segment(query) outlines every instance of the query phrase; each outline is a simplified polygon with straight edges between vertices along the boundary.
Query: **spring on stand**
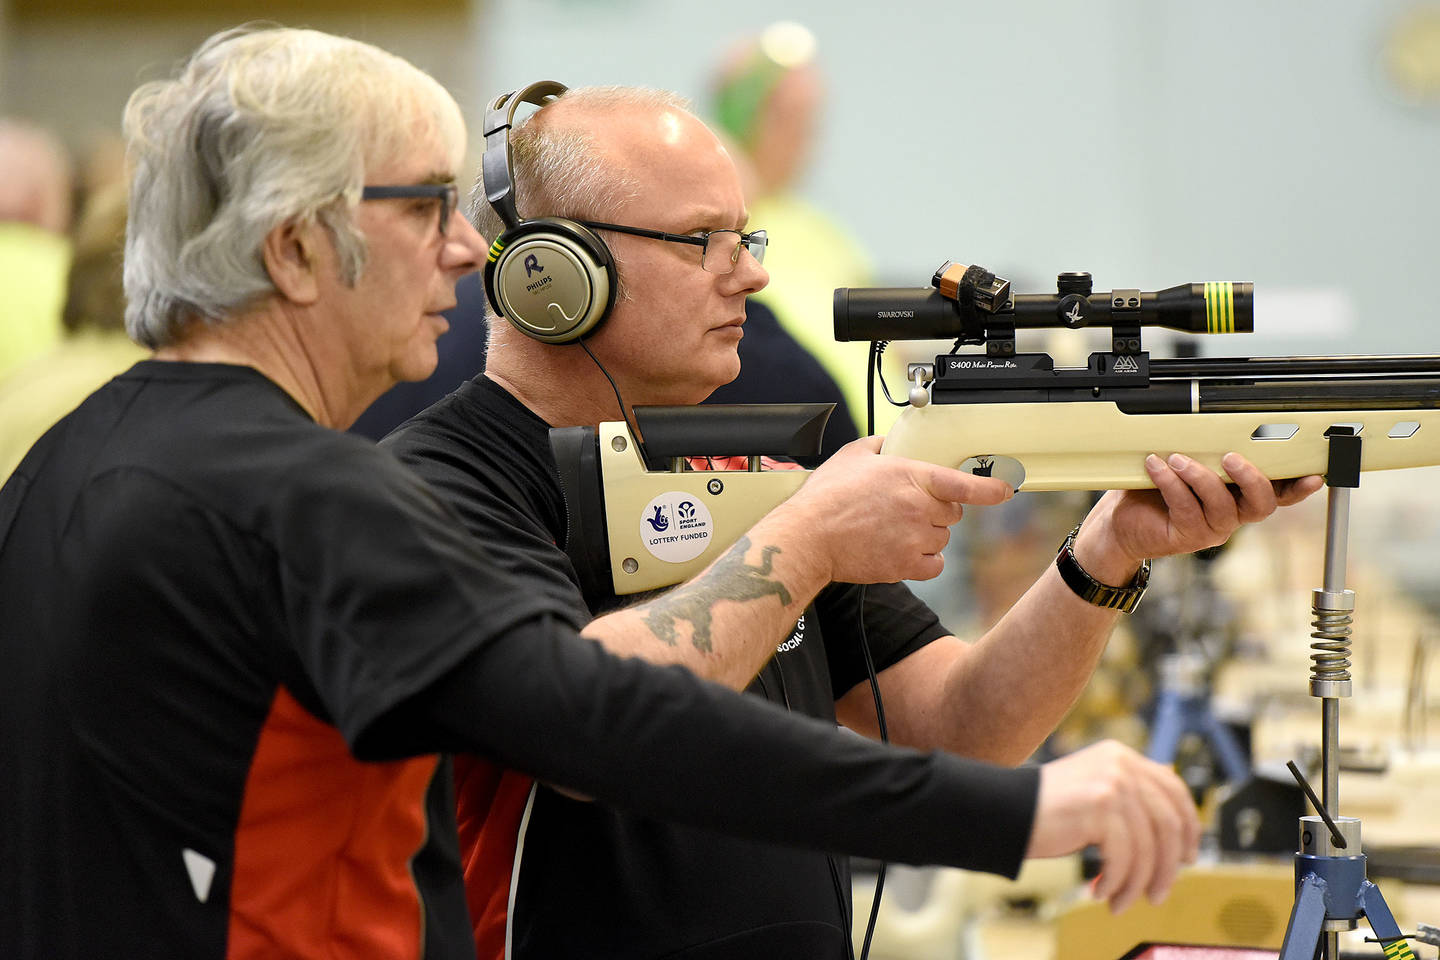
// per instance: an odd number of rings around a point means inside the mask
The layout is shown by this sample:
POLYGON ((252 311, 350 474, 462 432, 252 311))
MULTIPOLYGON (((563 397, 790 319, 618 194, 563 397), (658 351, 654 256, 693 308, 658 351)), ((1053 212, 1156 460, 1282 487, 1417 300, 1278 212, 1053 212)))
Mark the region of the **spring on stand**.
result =
POLYGON ((1314 605, 1312 609, 1312 633, 1311 656, 1312 666, 1311 679, 1315 681, 1347 681, 1351 679, 1349 669, 1351 662, 1349 658, 1352 615, 1350 610, 1327 609, 1314 605))

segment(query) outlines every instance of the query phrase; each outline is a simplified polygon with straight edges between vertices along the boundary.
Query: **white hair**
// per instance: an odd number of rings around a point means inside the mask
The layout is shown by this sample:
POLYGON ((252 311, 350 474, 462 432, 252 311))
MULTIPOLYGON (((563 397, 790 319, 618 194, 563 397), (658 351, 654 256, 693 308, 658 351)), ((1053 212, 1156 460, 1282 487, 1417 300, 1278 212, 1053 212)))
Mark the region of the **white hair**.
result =
POLYGON ((352 220, 368 168, 393 162, 425 139, 442 143, 457 167, 464 153, 464 124, 454 100, 438 83, 408 62, 368 44, 309 30, 243 27, 213 35, 188 59, 174 79, 147 83, 135 91, 125 109, 124 130, 133 173, 124 265, 127 331, 135 341, 153 349, 173 342, 184 325, 197 317, 212 323, 275 291, 261 255, 269 231, 287 222, 323 224, 335 242, 345 283, 354 284, 365 266, 365 240, 352 220))
MULTIPOLYGON (((640 87, 602 86, 571 89, 515 125, 510 135, 513 169, 513 194, 520 219, 547 217, 613 222, 624 204, 638 196, 640 182, 597 152, 591 130, 606 114, 639 110, 690 109, 690 101, 672 92, 640 87), (580 111, 584 119, 554 120, 556 103, 565 105, 565 113, 580 111)), ((482 173, 476 176, 470 199, 470 217, 480 234, 492 241, 507 228, 487 199, 482 173)), ((623 280, 617 288, 617 299, 626 297, 623 280)))

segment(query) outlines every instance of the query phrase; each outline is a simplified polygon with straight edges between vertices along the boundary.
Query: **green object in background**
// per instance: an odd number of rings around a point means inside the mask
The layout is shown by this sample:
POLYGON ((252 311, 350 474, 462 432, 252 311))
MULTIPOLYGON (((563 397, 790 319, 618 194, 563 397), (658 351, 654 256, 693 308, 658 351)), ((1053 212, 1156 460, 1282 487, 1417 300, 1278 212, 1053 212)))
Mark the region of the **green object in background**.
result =
POLYGON ((753 50, 748 53, 743 66, 721 80, 716 93, 715 112, 717 124, 730 136, 743 145, 752 145, 760 111, 769 96, 786 72, 812 62, 817 42, 809 29, 795 22, 782 21, 770 25, 761 34, 753 50))
POLYGON ((717 93, 715 109, 717 124, 741 145, 750 145, 760 110, 768 96, 787 69, 757 49, 750 57, 748 64, 733 77, 722 83, 717 93))
POLYGON ((66 238, 26 223, 0 221, 0 381, 25 362, 53 347, 62 337, 61 320, 72 253, 70 242, 66 238))

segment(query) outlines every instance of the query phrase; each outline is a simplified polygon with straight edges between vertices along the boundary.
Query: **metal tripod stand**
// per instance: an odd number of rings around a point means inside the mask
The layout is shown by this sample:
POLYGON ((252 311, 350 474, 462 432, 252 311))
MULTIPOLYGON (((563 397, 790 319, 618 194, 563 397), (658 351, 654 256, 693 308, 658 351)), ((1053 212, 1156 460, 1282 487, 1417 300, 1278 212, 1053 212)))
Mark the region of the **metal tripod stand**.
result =
MULTIPOLYGON (((1157 597, 1159 616, 1174 628, 1169 633, 1172 649, 1158 657, 1155 707, 1146 754, 1151 759, 1167 765, 1175 763, 1186 735, 1198 735, 1208 748, 1225 782, 1240 782, 1249 774, 1250 764, 1245 748, 1212 709, 1212 663, 1223 656, 1234 617, 1233 608, 1224 601, 1214 583, 1212 566, 1219 547, 1185 557, 1172 559, 1172 572, 1178 567, 1180 581, 1171 598, 1157 597)), ((1192 790, 1198 790, 1206 784, 1190 782, 1192 790)), ((1181 771, 1188 783, 1194 774, 1181 771)), ((1151 590, 1155 593, 1156 585, 1152 579, 1151 590)))
POLYGON ((1350 640, 1355 594, 1345 586, 1350 490, 1359 485, 1361 439, 1353 427, 1336 425, 1326 432, 1330 447, 1327 473, 1328 505, 1323 588, 1313 591, 1310 695, 1322 699, 1322 796, 1318 799, 1292 762, 1289 766, 1320 815, 1300 817, 1300 845, 1295 857, 1296 896, 1278 960, 1339 960, 1338 933, 1357 928, 1359 917, 1366 917, 1388 960, 1414 960, 1414 955, 1377 886, 1366 879, 1366 858, 1362 852, 1360 819, 1339 816, 1339 700, 1351 696, 1350 640))

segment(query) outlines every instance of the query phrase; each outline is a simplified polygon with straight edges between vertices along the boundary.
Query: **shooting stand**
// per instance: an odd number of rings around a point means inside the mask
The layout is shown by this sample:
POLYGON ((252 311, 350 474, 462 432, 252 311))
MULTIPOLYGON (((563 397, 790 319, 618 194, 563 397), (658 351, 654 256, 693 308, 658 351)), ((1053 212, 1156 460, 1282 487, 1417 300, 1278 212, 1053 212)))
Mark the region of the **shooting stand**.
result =
POLYGON ((1366 858, 1362 851, 1360 819, 1339 816, 1339 700, 1351 695, 1349 647, 1355 602, 1353 591, 1345 588, 1350 490, 1359 486, 1361 438, 1353 426, 1335 425, 1328 430, 1329 458, 1326 479, 1328 498, 1323 588, 1313 590, 1310 695, 1322 699, 1322 797, 1318 799, 1293 762, 1288 765, 1320 815, 1300 817, 1300 843, 1295 858, 1296 897, 1278 960, 1339 960, 1338 932, 1355 929, 1361 916, 1367 919, 1388 960, 1414 960, 1414 955, 1377 886, 1366 878, 1366 858))

